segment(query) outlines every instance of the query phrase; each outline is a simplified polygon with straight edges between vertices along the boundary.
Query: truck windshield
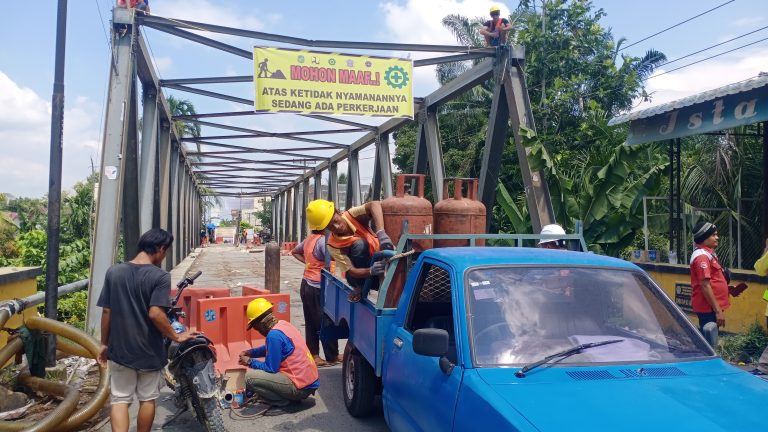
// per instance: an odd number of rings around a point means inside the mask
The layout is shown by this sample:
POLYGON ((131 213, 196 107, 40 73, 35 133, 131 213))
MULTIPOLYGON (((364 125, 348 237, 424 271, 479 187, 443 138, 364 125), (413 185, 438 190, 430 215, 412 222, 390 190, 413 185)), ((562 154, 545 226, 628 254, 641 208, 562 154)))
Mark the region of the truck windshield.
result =
POLYGON ((469 270, 467 275, 466 296, 472 350, 475 366, 518 365, 529 363, 576 345, 609 339, 622 338, 623 342, 597 347, 563 359, 561 363, 662 362, 680 359, 713 356, 711 348, 647 276, 640 272, 617 269, 576 267, 528 267, 508 266, 469 270))

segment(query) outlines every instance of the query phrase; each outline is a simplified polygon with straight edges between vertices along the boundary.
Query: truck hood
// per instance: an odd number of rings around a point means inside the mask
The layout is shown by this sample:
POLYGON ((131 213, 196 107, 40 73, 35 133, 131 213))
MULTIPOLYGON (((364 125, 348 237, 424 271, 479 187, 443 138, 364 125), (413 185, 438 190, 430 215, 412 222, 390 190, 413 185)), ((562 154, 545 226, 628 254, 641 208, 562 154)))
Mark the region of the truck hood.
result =
POLYGON ((514 377, 515 368, 493 369, 476 369, 479 376, 511 407, 523 415, 540 431, 582 430, 587 431, 650 431, 655 430, 711 432, 730 431, 763 430, 765 426, 764 410, 768 403, 768 382, 735 368, 717 359, 708 361, 660 365, 628 365, 605 367, 549 368, 533 370, 524 378, 514 377))

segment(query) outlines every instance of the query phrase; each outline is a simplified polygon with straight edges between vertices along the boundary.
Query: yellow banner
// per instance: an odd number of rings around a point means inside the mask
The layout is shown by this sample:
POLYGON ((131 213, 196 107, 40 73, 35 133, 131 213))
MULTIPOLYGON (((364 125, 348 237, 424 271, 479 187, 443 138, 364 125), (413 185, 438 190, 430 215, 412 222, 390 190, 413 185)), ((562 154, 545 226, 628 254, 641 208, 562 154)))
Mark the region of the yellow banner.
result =
POLYGON ((413 118, 412 61, 405 59, 286 49, 254 47, 255 112, 280 112, 413 118))

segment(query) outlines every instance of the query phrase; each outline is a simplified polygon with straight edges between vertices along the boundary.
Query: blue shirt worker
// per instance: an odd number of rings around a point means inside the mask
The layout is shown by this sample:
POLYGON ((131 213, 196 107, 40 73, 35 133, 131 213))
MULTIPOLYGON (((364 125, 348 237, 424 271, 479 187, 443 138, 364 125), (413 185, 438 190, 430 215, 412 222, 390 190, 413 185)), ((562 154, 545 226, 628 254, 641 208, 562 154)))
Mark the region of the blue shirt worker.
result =
POLYGON ((264 345, 240 353, 239 363, 248 367, 245 379, 247 390, 254 393, 262 401, 271 406, 264 415, 278 415, 287 412, 289 405, 296 405, 313 394, 319 387, 319 376, 316 364, 297 328, 287 321, 279 320, 274 316, 272 303, 263 298, 257 298, 249 303, 246 310, 248 329, 253 328, 266 338, 264 345), (263 357, 264 361, 257 359, 263 357))

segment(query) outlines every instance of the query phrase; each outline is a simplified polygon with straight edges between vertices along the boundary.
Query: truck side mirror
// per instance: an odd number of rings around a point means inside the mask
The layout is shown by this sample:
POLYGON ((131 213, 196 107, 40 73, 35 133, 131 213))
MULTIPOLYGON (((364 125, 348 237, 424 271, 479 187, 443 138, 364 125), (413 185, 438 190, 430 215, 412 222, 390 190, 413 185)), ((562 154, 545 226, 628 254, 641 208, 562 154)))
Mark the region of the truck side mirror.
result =
POLYGON ((432 357, 442 357, 448 352, 449 340, 449 336, 447 331, 443 329, 424 328, 426 329, 419 329, 414 332, 413 345, 413 349, 416 354, 432 357))
POLYGON ((709 322, 703 326, 703 336, 714 350, 718 344, 719 333, 717 323, 713 322, 709 322))

